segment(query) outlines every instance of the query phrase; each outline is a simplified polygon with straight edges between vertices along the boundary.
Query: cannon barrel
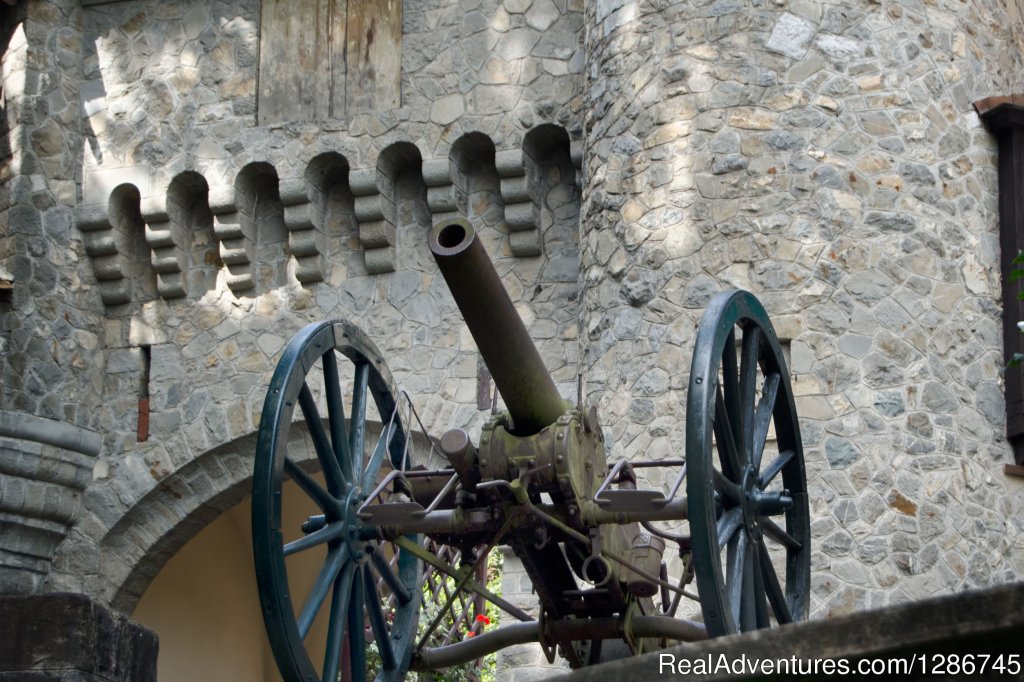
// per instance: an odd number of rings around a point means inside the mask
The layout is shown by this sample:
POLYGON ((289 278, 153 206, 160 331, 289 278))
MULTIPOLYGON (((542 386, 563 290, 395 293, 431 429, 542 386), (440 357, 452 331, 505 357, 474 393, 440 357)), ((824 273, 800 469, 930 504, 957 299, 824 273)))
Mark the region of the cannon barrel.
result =
POLYGON ((467 219, 454 219, 438 223, 429 236, 429 247, 505 403, 512 420, 512 433, 521 436, 532 435, 555 422, 566 410, 566 403, 561 398, 539 354, 475 231, 467 219))

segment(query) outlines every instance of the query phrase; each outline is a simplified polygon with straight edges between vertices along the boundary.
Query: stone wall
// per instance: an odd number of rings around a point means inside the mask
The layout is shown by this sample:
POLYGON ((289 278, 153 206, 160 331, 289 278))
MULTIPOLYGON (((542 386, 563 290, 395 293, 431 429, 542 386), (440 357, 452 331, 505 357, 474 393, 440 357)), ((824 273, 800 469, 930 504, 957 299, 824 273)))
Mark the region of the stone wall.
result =
POLYGON ((14 283, 9 299, 2 303, 2 386, 0 408, 66 422, 98 431, 97 413, 103 376, 103 313, 88 292, 85 253, 73 223, 81 177, 82 136, 80 130, 78 86, 81 75, 81 10, 76 3, 20 3, 6 10, 2 20, 3 128, 2 181, 0 185, 0 215, 6 228, 0 235, 1 278, 14 283))
POLYGON ((6 104, 15 138, 10 170, 28 169, 14 185, 37 189, 20 203, 38 223, 41 188, 58 187, 62 200, 52 248, 8 240, 17 297, 5 316, 9 328, 4 399, 10 409, 61 419, 60 406, 47 408, 56 396, 103 442, 76 526, 58 557, 49 588, 83 590, 128 609, 165 557, 198 529, 192 519, 221 507, 218 494, 242 495, 247 468, 220 462, 219 447, 243 442, 254 431, 271 371, 286 340, 308 321, 344 316, 369 329, 430 432, 477 424, 478 357, 425 247, 426 234, 434 221, 461 213, 473 220, 565 396, 575 395, 577 367, 578 243, 579 96, 582 64, 581 7, 541 0, 534 2, 415 3, 404 11, 401 106, 337 119, 256 125, 260 3, 153 2, 20 4, 5 57, 5 92, 28 95, 43 89, 30 106, 11 96, 6 104), (48 297, 73 300, 88 316, 79 333, 49 326, 57 311, 36 311, 48 297), (59 65, 74 56, 81 69, 60 70, 61 97, 36 63, 59 65), (52 346, 53 336, 91 343, 88 355, 52 346), (22 147, 46 156, 48 166, 21 161, 22 147), (30 267, 45 281, 29 291, 30 267), (148 409, 148 433, 139 418, 148 409), (35 43, 19 37, 35 30, 35 43))
POLYGON ((828 615, 1018 578, 1024 569, 1021 485, 1001 473, 1011 456, 1005 444, 994 142, 971 107, 974 99, 1018 85, 1022 66, 1012 38, 1021 21, 1007 22, 1001 4, 977 2, 758 2, 662 3, 607 1, 588 3, 586 154, 581 229, 586 373, 619 453, 663 457, 681 450, 689 351, 698 318, 713 292, 729 287, 749 288, 763 300, 789 350, 811 486, 813 529, 813 614, 828 615))
POLYGON ((0 130, 0 276, 6 287, 0 301, 0 358, 0 526, 3 530, 0 593, 28 593, 42 589, 57 547, 80 517, 82 490, 92 481, 92 466, 100 449, 98 409, 104 379, 103 314, 88 290, 88 264, 73 222, 81 178, 81 143, 78 94, 80 76, 81 10, 74 3, 20 3, 5 9, 0 24, 3 103, 0 130))

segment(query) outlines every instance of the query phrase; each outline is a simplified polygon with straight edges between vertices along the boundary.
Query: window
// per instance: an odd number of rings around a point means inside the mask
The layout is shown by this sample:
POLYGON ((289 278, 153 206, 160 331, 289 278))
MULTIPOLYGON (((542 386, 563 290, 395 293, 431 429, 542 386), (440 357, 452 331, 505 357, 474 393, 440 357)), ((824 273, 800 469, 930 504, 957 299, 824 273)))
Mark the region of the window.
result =
MULTIPOLYGON (((1009 283, 1009 274, 1013 267, 1011 260, 1024 249, 1024 96, 1016 96, 988 98, 975 103, 975 107, 988 128, 998 139, 999 153, 998 157, 1001 269, 1002 276, 1004 353, 1007 361, 1017 352, 1024 352, 1024 336, 1017 327, 1017 322, 1024 320, 1024 301, 1019 300, 1020 282, 1009 283)), ((1014 450, 1016 466, 1007 465, 1007 473, 1024 476, 1024 379, 1024 365, 1006 369, 1005 379, 1007 422, 1007 437, 1014 450)))

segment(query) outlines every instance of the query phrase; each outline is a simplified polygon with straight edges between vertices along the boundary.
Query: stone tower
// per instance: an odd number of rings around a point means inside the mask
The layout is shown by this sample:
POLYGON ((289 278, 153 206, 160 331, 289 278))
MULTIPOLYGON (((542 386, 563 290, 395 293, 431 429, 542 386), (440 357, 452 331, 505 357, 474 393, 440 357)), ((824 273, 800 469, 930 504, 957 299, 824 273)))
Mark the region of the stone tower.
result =
POLYGON ((1021 87, 1020 12, 982 3, 769 3, 722 0, 710 3, 595 2, 587 5, 587 95, 581 248, 583 365, 617 444, 626 452, 679 452, 689 352, 699 315, 712 294, 725 286, 750 289, 764 301, 789 352, 811 482, 815 612, 835 614, 1021 576, 1021 484, 1002 473, 1010 460, 1005 435, 995 139, 983 126, 971 102, 1021 87))
POLYGON ((479 429, 477 353, 424 246, 430 224, 462 214, 474 221, 564 397, 574 397, 578 373, 601 414, 613 457, 682 455, 686 380, 697 321, 713 292, 732 287, 748 288, 762 299, 788 349, 811 482, 815 550, 812 615, 818 617, 1017 579, 1024 574, 1024 484, 1003 472, 1014 456, 1006 437, 998 137, 979 117, 974 102, 1024 90, 1024 22, 1016 5, 995 0, 772 0, 390 0, 367 12, 363 3, 267 0, 6 0, 2 17, 3 157, 0 217, 0 592, 80 591, 129 613, 167 560, 204 526, 247 495, 262 395, 281 347, 306 321, 351 318, 374 338, 432 434, 453 426, 479 429))

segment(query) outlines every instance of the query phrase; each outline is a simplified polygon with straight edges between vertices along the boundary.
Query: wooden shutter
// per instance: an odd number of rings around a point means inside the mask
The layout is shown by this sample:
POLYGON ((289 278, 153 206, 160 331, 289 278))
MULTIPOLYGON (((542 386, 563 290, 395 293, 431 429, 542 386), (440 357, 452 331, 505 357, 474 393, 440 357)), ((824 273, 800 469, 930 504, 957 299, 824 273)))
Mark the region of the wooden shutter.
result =
POLYGON ((394 109, 400 105, 402 0, 263 0, 260 25, 259 89, 257 107, 259 124, 295 121, 313 121, 344 117, 355 113, 394 109))

